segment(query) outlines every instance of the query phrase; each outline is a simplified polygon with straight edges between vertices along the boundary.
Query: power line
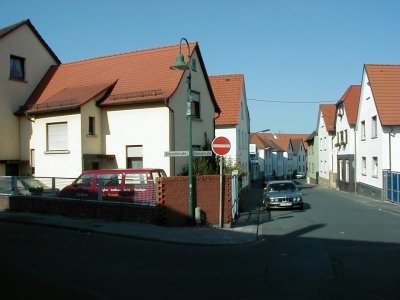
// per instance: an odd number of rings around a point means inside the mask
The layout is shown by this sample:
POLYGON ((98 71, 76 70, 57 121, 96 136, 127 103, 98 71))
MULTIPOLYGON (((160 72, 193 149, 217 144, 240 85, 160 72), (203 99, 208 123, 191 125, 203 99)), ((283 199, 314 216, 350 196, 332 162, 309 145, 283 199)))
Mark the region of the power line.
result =
POLYGON ((337 103, 338 101, 339 100, 325 101, 295 101, 277 100, 258 99, 252 98, 247 98, 248 101, 264 102, 275 103, 294 104, 314 104, 333 103, 337 103))

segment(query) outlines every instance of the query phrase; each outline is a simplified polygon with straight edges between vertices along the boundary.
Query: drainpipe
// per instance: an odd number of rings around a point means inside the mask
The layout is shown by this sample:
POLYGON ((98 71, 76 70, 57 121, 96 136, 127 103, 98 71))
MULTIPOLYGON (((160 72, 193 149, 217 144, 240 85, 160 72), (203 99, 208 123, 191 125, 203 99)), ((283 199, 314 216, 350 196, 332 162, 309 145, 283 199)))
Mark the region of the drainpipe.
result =
POLYGON ((354 182, 354 187, 356 195, 357 193, 357 141, 356 130, 353 130, 354 134, 354 159, 352 165, 353 163, 353 168, 354 174, 353 173, 354 182))
POLYGON ((393 130, 393 126, 391 126, 391 129, 389 133, 389 171, 391 174, 391 138, 394 128, 393 130))

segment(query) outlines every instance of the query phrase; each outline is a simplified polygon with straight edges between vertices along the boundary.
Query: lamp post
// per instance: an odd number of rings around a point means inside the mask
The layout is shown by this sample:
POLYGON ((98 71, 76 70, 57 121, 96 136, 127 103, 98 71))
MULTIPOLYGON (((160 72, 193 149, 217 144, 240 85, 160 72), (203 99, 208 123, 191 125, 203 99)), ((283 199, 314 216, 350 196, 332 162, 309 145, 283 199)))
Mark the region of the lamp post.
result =
POLYGON ((263 129, 265 130, 260 130, 255 133, 263 133, 268 132, 271 130, 269 129, 263 129))
POLYGON ((189 213, 190 221, 193 221, 194 216, 193 201, 193 163, 192 140, 192 108, 191 85, 191 61, 190 48, 189 43, 186 38, 181 38, 179 48, 179 53, 177 56, 176 63, 169 68, 174 70, 178 70, 189 71, 187 76, 188 94, 186 105, 186 116, 188 123, 188 153, 189 151, 188 160, 188 178, 189 208, 189 213), (188 51, 188 61, 186 64, 184 57, 181 50, 183 41, 187 45, 188 51))

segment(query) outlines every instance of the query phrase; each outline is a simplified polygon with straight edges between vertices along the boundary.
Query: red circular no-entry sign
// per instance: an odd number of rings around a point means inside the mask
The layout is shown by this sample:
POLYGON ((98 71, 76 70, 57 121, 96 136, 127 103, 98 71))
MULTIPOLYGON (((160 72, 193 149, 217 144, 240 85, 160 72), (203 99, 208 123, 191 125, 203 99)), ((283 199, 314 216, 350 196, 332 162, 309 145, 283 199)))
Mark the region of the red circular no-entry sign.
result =
POLYGON ((221 136, 220 137, 216 137, 212 142, 212 150, 216 155, 220 155, 221 156, 226 155, 229 151, 231 147, 231 144, 228 138, 221 136))

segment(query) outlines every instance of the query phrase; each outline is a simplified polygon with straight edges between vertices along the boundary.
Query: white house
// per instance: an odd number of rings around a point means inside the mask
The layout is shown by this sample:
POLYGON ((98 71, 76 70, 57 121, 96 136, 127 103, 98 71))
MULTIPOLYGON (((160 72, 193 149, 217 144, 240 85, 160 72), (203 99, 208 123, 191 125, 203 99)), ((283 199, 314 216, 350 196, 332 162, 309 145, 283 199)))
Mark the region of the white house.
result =
POLYGON ((221 110, 221 114, 215 119, 215 136, 223 136, 228 138, 231 144, 231 148, 226 156, 235 165, 240 165, 245 174, 242 180, 242 188, 248 187, 250 178, 249 159, 249 145, 250 123, 250 119, 245 88, 244 74, 231 74, 229 75, 217 75, 209 77, 215 98, 221 110))
POLYGON ((291 178, 294 173, 301 170, 305 173, 307 164, 306 155, 306 150, 303 141, 308 135, 306 134, 283 134, 261 133, 251 133, 250 145, 254 145, 257 150, 258 161, 257 162, 257 168, 255 161, 253 167, 259 169, 259 178, 267 178, 271 176, 278 179, 282 179, 291 178))
POLYGON ((321 104, 320 106, 317 123, 317 134, 319 141, 319 170, 318 183, 323 186, 336 188, 337 162, 336 164, 337 156, 337 151, 334 147, 333 143, 335 138, 335 124, 334 124, 336 109, 336 104, 321 104))
POLYGON ((191 70, 182 71, 171 69, 181 48, 177 45, 111 55, 63 64, 50 68, 40 84, 21 110, 24 119, 26 114, 31 121, 21 133, 21 141, 28 141, 23 153, 24 157, 30 156, 36 163, 35 176, 75 177, 86 169, 109 168, 153 167, 162 168, 171 176, 182 174, 188 165, 188 157, 167 156, 166 152, 188 150, 189 130, 187 114, 192 117, 192 141, 193 149, 200 148, 204 143, 205 136, 212 140, 215 132, 215 116, 221 111, 213 95, 200 50, 197 42, 191 42, 188 48, 182 47, 184 57, 191 56, 191 70), (188 88, 187 78, 191 71, 191 110, 187 108, 188 88))
POLYGON ((0 139, 1 143, 0 152, 0 176, 9 175, 17 175, 30 172, 29 166, 32 161, 30 161, 28 140, 19 140, 20 131, 29 126, 30 122, 25 118, 20 118, 14 115, 14 114, 26 101, 51 66, 60 64, 59 60, 28 19, 7 27, 0 29, 0 103, 1 107, 0 112, 0 139), (29 151, 19 151, 25 148, 29 151))
POLYGON ((356 129, 357 133, 356 140, 357 165, 356 176, 356 193, 379 199, 385 199, 400 202, 399 198, 400 146, 400 65, 381 65, 365 64, 363 71, 356 129), (387 174, 388 172, 395 176, 397 185, 391 184, 387 185, 388 179, 387 174))
POLYGON ((302 139, 291 139, 291 143, 293 151, 292 170, 294 172, 297 174, 302 173, 302 174, 306 174, 307 170, 307 158, 306 151, 304 145, 304 143, 302 139))
POLYGON ((341 190, 351 192, 355 192, 355 169, 356 171, 355 163, 356 147, 355 130, 361 86, 359 85, 351 85, 343 95, 337 104, 335 125, 336 135, 334 146, 337 151, 337 187, 341 190))

